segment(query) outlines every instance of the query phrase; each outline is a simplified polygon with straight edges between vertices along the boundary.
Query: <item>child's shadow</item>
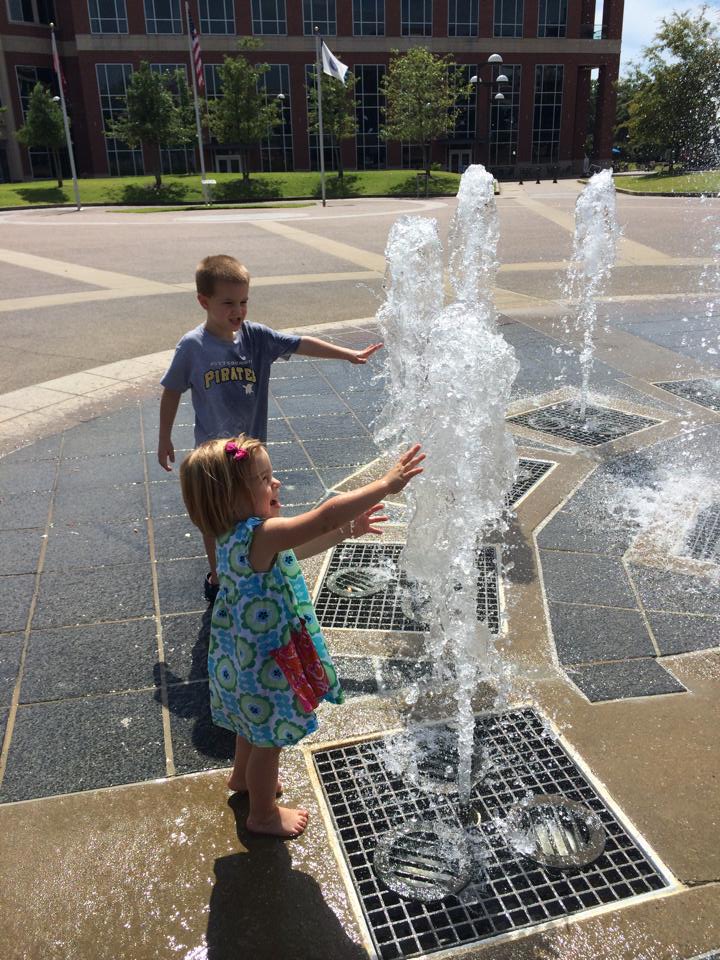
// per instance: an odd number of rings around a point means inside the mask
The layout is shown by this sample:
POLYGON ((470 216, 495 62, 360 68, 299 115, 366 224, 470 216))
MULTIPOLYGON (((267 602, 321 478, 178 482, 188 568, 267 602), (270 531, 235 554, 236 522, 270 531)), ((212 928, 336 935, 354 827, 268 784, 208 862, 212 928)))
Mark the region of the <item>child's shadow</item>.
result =
POLYGON ((165 680, 167 687, 168 707, 172 715, 178 718, 178 722, 171 721, 173 745, 178 772, 185 773, 219 764, 203 764, 202 759, 198 762, 197 753, 214 761, 232 761, 235 747, 235 736, 231 731, 214 725, 211 718, 207 677, 207 658, 212 608, 210 606, 202 617, 191 655, 190 669, 187 678, 179 677, 163 663, 155 665, 156 699, 160 701, 160 681, 161 669, 165 667, 165 680), (189 750, 187 756, 183 757, 183 744, 189 724, 183 721, 193 722, 189 737, 195 752, 189 750))
POLYGON ((255 960, 319 960, 324 957, 336 960, 368 960, 366 951, 348 937, 340 921, 323 897, 321 888, 314 878, 292 867, 291 846, 277 839, 249 834, 244 827, 247 811, 247 799, 235 794, 229 802, 235 814, 238 837, 247 851, 218 858, 214 865, 216 879, 210 900, 207 933, 207 960, 240 960, 251 956, 255 960))

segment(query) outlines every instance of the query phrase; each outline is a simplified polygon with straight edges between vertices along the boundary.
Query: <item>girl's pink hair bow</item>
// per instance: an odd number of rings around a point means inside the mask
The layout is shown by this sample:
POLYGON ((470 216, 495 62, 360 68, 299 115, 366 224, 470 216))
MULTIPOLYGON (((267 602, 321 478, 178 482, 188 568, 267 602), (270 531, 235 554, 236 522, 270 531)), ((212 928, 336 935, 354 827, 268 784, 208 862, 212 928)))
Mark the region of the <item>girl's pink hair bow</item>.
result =
POLYGON ((240 447, 233 441, 228 441, 225 445, 224 449, 226 454, 228 454, 233 460, 240 461, 244 460, 249 456, 246 450, 240 447))

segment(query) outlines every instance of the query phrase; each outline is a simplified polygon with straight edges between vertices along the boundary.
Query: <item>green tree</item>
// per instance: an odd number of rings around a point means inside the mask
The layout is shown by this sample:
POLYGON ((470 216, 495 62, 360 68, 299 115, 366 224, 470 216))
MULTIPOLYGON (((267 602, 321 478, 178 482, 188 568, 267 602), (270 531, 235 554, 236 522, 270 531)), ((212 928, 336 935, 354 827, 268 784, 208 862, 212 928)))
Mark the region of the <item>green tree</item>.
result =
POLYGON ((58 102, 54 100, 51 92, 40 83, 36 83, 30 95, 25 122, 16 132, 17 140, 26 148, 45 148, 51 151, 59 188, 64 186, 59 152, 66 144, 62 111, 58 102))
POLYGON ((698 167, 716 164, 718 160, 720 89, 720 42, 716 14, 714 23, 708 20, 706 5, 699 13, 677 12, 663 19, 652 44, 643 51, 645 64, 636 77, 638 87, 628 104, 627 128, 629 139, 636 149, 647 149, 648 145, 656 144, 664 151, 670 151, 671 163, 678 159, 683 166, 698 167))
MULTIPOLYGON (((280 109, 276 100, 269 100, 261 82, 270 65, 264 63, 252 64, 245 56, 241 56, 225 57, 223 65, 219 68, 221 96, 209 104, 209 126, 212 133, 222 145, 236 145, 240 152, 244 181, 250 180, 249 165, 251 148, 262 141, 280 121, 280 109)), ((241 43, 242 48, 251 49, 256 46, 246 41, 241 43)))
POLYGON ((659 157, 664 151, 664 147, 655 140, 647 140, 642 138, 638 132, 632 137, 629 126, 630 118, 630 104, 643 88, 650 82, 648 77, 637 64, 631 64, 629 73, 625 76, 618 79, 616 83, 617 100, 616 105, 616 120, 614 134, 614 145, 620 148, 624 157, 633 162, 645 163, 659 157))
MULTIPOLYGON (((183 144, 192 141, 194 130, 188 110, 180 109, 172 88, 179 83, 188 85, 180 72, 173 74, 163 74, 152 70, 147 62, 142 62, 138 70, 133 72, 127 91, 126 113, 117 120, 109 121, 105 135, 125 142, 132 147, 141 146, 148 149, 154 171, 156 190, 162 186, 161 147, 168 145, 183 144)), ((189 101, 189 93, 184 98, 189 101)))
POLYGON ((386 140, 398 140, 418 144, 422 146, 426 185, 430 172, 431 143, 439 138, 447 136, 454 128, 460 110, 458 100, 469 96, 472 89, 450 55, 440 57, 419 46, 401 56, 395 50, 387 73, 383 79, 381 91, 386 98, 385 123, 380 133, 386 140))
MULTIPOLYGON (((357 131, 355 91, 356 77, 348 71, 343 82, 322 72, 321 79, 323 133, 331 138, 331 145, 335 155, 339 179, 343 179, 344 171, 342 161, 341 142, 354 137, 357 131)), ((317 93, 316 70, 312 70, 309 91, 309 128, 311 133, 318 134, 317 93)))

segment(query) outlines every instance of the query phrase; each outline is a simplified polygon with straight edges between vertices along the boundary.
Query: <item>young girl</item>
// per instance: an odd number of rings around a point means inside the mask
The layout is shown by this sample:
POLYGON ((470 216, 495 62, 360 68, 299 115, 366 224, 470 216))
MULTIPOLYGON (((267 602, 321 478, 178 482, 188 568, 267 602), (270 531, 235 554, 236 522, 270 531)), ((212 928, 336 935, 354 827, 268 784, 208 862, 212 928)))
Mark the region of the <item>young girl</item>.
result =
POLYGON ((220 588, 213 610, 208 665, 212 720, 237 734, 234 766, 228 785, 231 790, 249 792, 248 830, 289 838, 299 836, 307 825, 308 811, 277 805, 279 752, 318 728, 314 710, 322 699, 342 703, 343 694, 322 636, 298 561, 324 551, 348 537, 381 532, 375 525, 388 519, 380 514, 383 496, 401 491, 412 477, 422 472, 420 446, 412 446, 383 477, 352 492, 336 496, 319 507, 293 518, 280 518, 279 481, 273 475, 270 457, 261 442, 242 435, 230 440, 211 440, 194 449, 180 468, 181 489, 191 520, 203 533, 217 537, 217 560, 220 588))

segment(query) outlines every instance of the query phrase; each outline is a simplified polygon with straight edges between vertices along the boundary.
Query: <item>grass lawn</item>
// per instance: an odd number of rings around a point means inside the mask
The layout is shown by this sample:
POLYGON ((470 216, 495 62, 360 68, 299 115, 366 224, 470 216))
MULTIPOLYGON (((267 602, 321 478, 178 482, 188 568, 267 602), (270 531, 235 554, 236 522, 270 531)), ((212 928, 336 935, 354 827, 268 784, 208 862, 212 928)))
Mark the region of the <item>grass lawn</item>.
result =
MULTIPOLYGON (((79 186, 81 202, 87 204, 124 205, 170 205, 202 203, 200 177, 196 175, 164 176, 161 191, 155 192, 153 177, 80 179, 79 186)), ((315 171, 294 173, 253 173, 247 183, 235 174, 207 174, 218 182, 213 189, 213 201, 218 204, 275 201, 292 198, 321 198, 320 177, 315 171)), ((381 171, 348 171, 340 181, 334 173, 326 175, 326 195, 329 199, 367 196, 416 197, 418 188, 417 172, 408 170, 385 170, 381 171)), ((74 205, 73 181, 66 181, 61 189, 55 181, 32 181, 23 183, 0 183, 0 207, 20 207, 38 205, 74 205)), ((433 172, 429 184, 429 196, 449 196, 457 194, 459 175, 445 172, 433 172)), ((424 197, 424 178, 420 173, 420 191, 424 197)))
POLYGON ((633 192, 650 193, 672 193, 717 194, 720 190, 720 170, 681 174, 656 173, 645 176, 623 177, 616 177, 614 181, 617 188, 633 192))

